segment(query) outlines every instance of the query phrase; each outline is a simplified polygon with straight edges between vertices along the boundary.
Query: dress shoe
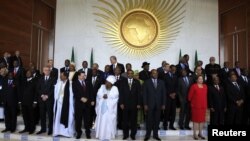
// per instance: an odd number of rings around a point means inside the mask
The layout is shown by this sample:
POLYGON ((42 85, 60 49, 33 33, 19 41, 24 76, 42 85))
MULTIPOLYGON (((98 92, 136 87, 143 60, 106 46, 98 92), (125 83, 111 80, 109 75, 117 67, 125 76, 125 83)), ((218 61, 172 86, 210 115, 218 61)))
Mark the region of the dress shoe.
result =
POLYGON ((180 127, 180 130, 184 130, 184 127, 180 127))
POLYGON ((192 129, 188 126, 186 126, 185 128, 186 130, 190 130, 192 129))
POLYGON ((124 138, 123 136, 123 140, 127 140, 128 138, 128 136, 125 136, 124 138))
POLYGON ((11 130, 11 133, 13 133, 17 130, 11 130))
POLYGON ((144 141, 148 141, 149 139, 149 137, 145 137, 144 140, 144 141))
POLYGON ((47 135, 52 135, 52 131, 48 131, 47 135))
POLYGON ((9 129, 5 129, 0 132, 4 133, 10 131, 9 129))
POLYGON ((36 131, 34 130, 28 132, 30 133, 28 134, 32 134, 36 131))
POLYGON ((193 137, 194 140, 198 140, 199 138, 196 136, 193 137))
POLYGON ((158 137, 152 137, 156 140, 160 141, 162 140, 158 137))
POLYGON ((90 135, 86 135, 86 136, 87 139, 91 139, 91 136, 90 135))
POLYGON ((173 127, 171 127, 168 129, 175 130, 177 129, 173 127))
POLYGON ((29 131, 25 129, 19 132, 21 134, 29 131))
POLYGON ((135 136, 131 136, 131 140, 135 140, 135 136))
POLYGON ((46 131, 41 130, 35 134, 37 134, 37 135, 45 133, 46 131))
POLYGON ((206 138, 200 134, 198 134, 198 138, 199 137, 204 140, 206 138))
POLYGON ((81 134, 77 134, 76 139, 80 139, 81 138, 81 134))

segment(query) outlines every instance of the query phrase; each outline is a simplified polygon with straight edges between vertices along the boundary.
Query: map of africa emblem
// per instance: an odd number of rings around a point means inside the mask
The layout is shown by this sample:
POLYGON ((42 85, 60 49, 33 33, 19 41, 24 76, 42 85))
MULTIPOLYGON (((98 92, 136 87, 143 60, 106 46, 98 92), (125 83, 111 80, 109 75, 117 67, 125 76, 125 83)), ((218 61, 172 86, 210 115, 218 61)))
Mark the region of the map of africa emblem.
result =
POLYGON ((186 3, 181 0, 98 0, 99 2, 98 6, 93 6, 98 10, 94 14, 98 17, 96 20, 98 24, 97 26, 101 28, 101 32, 108 43, 113 47, 119 52, 130 56, 138 58, 151 57, 163 52, 171 45, 179 34, 184 17, 185 11, 185 5, 186 3))

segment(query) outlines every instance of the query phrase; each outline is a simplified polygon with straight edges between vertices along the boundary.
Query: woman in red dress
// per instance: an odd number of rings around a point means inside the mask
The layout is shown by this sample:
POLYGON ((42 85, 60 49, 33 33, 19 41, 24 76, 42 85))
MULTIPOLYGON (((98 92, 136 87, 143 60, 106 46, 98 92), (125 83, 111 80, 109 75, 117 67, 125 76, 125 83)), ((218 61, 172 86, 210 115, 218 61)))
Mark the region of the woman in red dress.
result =
POLYGON ((193 135, 195 140, 198 140, 198 137, 202 138, 200 139, 205 139, 205 138, 202 134, 203 124, 204 126, 206 112, 207 106, 207 88, 206 84, 203 84, 203 77, 202 75, 198 75, 197 78, 196 83, 192 85, 189 91, 188 98, 189 102, 190 100, 191 108, 191 119, 193 122, 193 135), (198 136, 197 137, 196 131, 199 130, 198 136))

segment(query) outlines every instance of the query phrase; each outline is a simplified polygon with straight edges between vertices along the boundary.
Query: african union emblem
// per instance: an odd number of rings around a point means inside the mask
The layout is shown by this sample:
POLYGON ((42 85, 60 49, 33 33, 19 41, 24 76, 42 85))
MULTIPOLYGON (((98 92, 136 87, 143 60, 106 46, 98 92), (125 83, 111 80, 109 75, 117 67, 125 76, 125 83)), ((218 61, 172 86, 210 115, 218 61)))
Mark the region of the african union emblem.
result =
POLYGON ((99 18, 95 20, 98 22, 98 26, 102 29, 101 33, 103 33, 104 37, 108 43, 117 49, 121 53, 140 58, 145 57, 150 57, 160 53, 166 50, 171 45, 178 35, 180 31, 181 25, 183 21, 185 10, 185 2, 182 0, 99 0, 101 4, 98 6, 93 6, 99 10, 95 13, 99 18))

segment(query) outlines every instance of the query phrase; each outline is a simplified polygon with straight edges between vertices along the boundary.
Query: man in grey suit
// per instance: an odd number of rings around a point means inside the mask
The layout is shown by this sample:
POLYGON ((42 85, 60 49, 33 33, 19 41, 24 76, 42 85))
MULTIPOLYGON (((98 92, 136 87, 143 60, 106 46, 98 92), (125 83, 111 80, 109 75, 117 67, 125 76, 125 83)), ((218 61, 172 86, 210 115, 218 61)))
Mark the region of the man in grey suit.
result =
POLYGON ((160 119, 161 111, 165 109, 166 95, 165 96, 166 92, 165 86, 163 81, 158 79, 158 74, 157 70, 153 69, 152 71, 151 69, 151 79, 146 80, 144 83, 143 94, 144 108, 146 115, 147 113, 146 128, 146 135, 144 141, 145 141, 149 140, 152 129, 153 131, 153 138, 160 141, 161 140, 158 135, 158 131, 160 119))
POLYGON ((189 127, 190 117, 190 106, 188 102, 187 97, 189 89, 192 84, 192 78, 188 76, 187 75, 187 71, 184 69, 182 69, 181 72, 181 77, 178 78, 177 87, 177 94, 179 98, 180 104, 180 108, 179 123, 178 123, 181 130, 185 129, 190 130, 191 128, 189 127))

